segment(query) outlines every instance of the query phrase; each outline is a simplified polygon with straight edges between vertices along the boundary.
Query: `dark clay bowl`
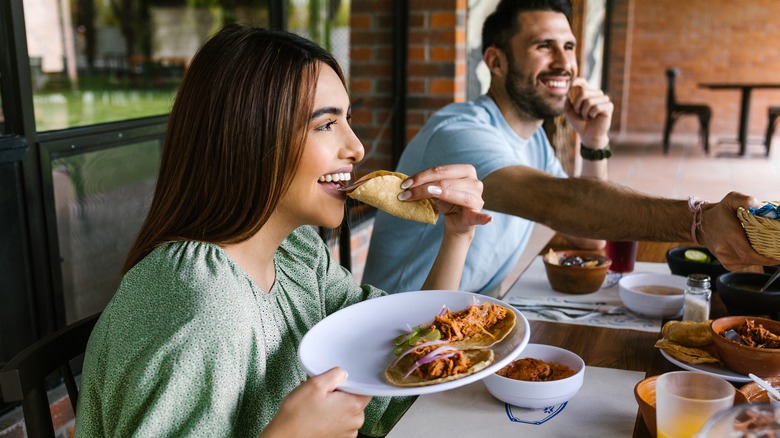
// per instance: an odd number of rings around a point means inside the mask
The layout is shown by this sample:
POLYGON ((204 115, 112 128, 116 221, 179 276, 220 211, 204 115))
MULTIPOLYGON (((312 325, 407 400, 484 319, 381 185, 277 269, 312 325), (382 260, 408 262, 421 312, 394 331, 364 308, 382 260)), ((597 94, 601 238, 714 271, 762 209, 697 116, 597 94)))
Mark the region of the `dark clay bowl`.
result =
POLYGON ((746 375, 752 373, 760 377, 775 376, 780 374, 780 349, 770 348, 759 348, 738 343, 725 338, 720 334, 729 329, 736 329, 745 324, 746 319, 753 320, 756 324, 760 324, 766 329, 775 334, 780 333, 780 322, 760 317, 746 316, 729 316, 713 320, 710 328, 716 352, 721 361, 732 371, 746 375))
POLYGON ((758 291, 769 278, 769 274, 742 272, 730 272, 720 276, 717 281, 718 294, 726 307, 730 315, 767 316, 772 319, 780 320, 780 279, 776 280, 765 293, 758 291))
POLYGON ((666 257, 667 263, 672 273, 676 275, 687 276, 691 274, 704 274, 710 277, 713 292, 717 291, 716 279, 721 275, 729 272, 712 254, 707 248, 701 247, 680 247, 667 250, 666 257), (689 261, 684 258, 684 252, 690 249, 694 249, 708 254, 710 258, 710 262, 706 263, 689 261))
POLYGON ((554 290, 565 293, 574 294, 585 294, 594 292, 598 290, 604 282, 608 269, 611 264, 611 260, 598 252, 594 251, 563 250, 555 252, 555 255, 559 260, 566 257, 579 256, 585 258, 594 258, 600 263, 594 267, 562 266, 549 263, 548 259, 551 255, 546 253, 543 257, 545 269, 549 283, 554 290))

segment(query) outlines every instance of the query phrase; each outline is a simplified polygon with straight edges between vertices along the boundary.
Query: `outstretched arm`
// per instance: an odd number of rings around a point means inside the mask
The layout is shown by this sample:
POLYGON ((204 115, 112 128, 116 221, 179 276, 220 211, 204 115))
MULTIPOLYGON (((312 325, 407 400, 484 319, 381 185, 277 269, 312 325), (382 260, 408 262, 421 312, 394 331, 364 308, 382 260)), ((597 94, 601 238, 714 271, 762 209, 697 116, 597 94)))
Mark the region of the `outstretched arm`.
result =
MULTIPOLYGON (((613 183, 587 178, 558 178, 525 166, 511 166, 492 173, 484 179, 485 208, 519 216, 541 223, 561 232, 610 240, 682 241, 690 241, 693 217, 687 201, 652 197, 613 183), (517 188, 510 191, 507 187, 517 188)), ((780 262, 760 255, 753 250, 736 215, 738 206, 748 207, 757 201, 748 196, 732 192, 724 197, 721 202, 703 205, 700 225, 697 231, 697 239, 712 252, 726 268, 733 270, 752 265, 773 265, 780 262)))
MULTIPOLYGON (((468 249, 475 232, 475 227, 490 222, 491 216, 481 212, 483 204, 482 195, 483 183, 477 178, 474 166, 457 164, 433 167, 410 177, 402 186, 407 189, 402 195, 408 195, 404 200, 413 200, 427 198, 434 198, 445 223, 443 239, 437 256, 422 289, 431 289, 458 290, 468 249)), ((416 254, 402 254, 401 257, 414 257, 416 254)))

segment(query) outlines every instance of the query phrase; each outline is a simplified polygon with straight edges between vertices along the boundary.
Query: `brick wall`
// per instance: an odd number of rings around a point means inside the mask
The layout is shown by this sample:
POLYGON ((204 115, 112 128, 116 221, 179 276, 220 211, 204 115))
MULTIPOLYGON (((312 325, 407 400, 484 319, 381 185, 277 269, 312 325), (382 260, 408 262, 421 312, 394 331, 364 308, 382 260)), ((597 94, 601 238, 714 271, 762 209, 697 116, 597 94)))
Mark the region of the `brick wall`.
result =
MULTIPOLYGON (((678 100, 710 104, 713 109, 711 132, 726 139, 736 137, 739 115, 740 91, 715 91, 698 88, 698 82, 731 81, 780 82, 780 0, 614 0, 608 91, 617 105, 612 130, 624 130, 631 133, 651 133, 661 135, 665 114, 666 81, 664 71, 669 66, 680 67, 681 75, 678 79, 678 100)), ((767 122, 766 106, 780 104, 780 90, 753 90, 748 134, 762 136, 767 122)), ((695 133, 697 128, 695 118, 680 119, 673 133, 695 133)))
MULTIPOLYGON (((56 438, 72 438, 74 434, 75 416, 64 386, 60 386, 50 391, 48 395, 51 403, 51 408, 53 424, 56 438)), ((22 412, 20 407, 0 417, 0 438, 22 438, 27 436, 22 412)))
POLYGON ((417 133, 433 112, 450 103, 464 101, 466 97, 467 61, 466 30, 466 20, 467 4, 466 0, 428 0, 424 1, 410 1, 408 67, 408 78, 407 141, 417 133))
MULTIPOLYGON (((466 42, 467 0, 410 0, 409 5, 409 18, 407 64, 407 141, 413 137, 433 112, 449 103, 465 100, 467 55, 466 42)), ((360 174, 380 169, 392 169, 390 123, 394 104, 392 93, 392 44, 393 0, 359 0, 351 3, 350 91, 354 107, 353 127, 366 148, 366 158, 360 166, 360 174)))

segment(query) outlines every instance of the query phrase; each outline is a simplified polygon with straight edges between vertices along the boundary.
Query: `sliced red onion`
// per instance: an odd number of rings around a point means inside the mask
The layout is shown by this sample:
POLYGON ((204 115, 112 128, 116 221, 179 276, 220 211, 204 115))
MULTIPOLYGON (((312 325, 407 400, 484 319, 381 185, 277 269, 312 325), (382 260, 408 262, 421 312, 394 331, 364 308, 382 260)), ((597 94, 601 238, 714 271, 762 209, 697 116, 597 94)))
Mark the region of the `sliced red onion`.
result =
POLYGON ((391 365, 391 367, 395 367, 400 360, 406 355, 411 352, 419 348, 425 347, 427 346, 445 344, 449 342, 448 340, 431 340, 433 341, 428 341, 414 346, 401 353, 391 365))
POLYGON ((455 347, 450 345, 445 345, 435 349, 430 352, 423 357, 417 360, 422 364, 427 363, 436 359, 430 359, 436 356, 440 355, 448 351, 455 351, 459 350, 455 347))
POLYGON ((416 361, 412 367, 407 372, 404 376, 404 378, 408 377, 411 373, 425 363, 431 362, 438 359, 446 358, 451 357, 457 354, 457 351, 450 353, 444 354, 431 358, 422 363, 423 359, 416 361))

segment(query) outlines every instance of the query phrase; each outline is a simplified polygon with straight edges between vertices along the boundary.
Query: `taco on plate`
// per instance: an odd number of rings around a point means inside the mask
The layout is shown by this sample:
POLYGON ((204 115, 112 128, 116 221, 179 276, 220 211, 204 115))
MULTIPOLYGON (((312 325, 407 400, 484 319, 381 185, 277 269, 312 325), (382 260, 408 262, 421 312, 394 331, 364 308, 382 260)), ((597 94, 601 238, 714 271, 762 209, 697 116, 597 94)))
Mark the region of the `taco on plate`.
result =
POLYGON ((436 316, 431 325, 441 332, 442 339, 449 340, 453 346, 463 349, 480 349, 487 348, 503 340, 512 330, 516 323, 516 315, 511 309, 495 303, 486 301, 480 305, 473 304, 462 310, 454 312, 448 310, 436 316))
POLYGON ((460 350, 446 341, 430 341, 421 344, 411 349, 400 356, 385 369, 385 376, 388 382, 393 385, 410 387, 425 386, 448 382, 468 376, 484 369, 494 362, 494 352, 490 349, 460 350))
POLYGON ((424 323, 397 337, 394 341, 395 349, 393 353, 397 356, 402 352, 420 343, 435 340, 444 340, 449 342, 456 348, 465 350, 487 348, 503 340, 512 330, 516 323, 516 314, 508 308, 491 302, 485 302, 480 305, 474 303, 462 310, 453 312, 445 308, 431 321, 424 323))
POLYGON ((436 224, 438 217, 438 211, 435 202, 431 199, 424 199, 413 201, 400 201, 397 196, 402 192, 401 183, 409 177, 401 173, 381 170, 366 174, 354 184, 354 188, 347 190, 347 196, 370 205, 398 217, 430 224, 436 224))

